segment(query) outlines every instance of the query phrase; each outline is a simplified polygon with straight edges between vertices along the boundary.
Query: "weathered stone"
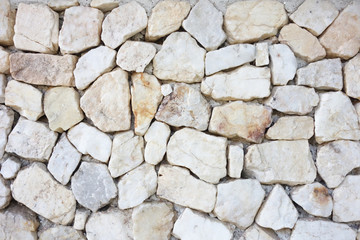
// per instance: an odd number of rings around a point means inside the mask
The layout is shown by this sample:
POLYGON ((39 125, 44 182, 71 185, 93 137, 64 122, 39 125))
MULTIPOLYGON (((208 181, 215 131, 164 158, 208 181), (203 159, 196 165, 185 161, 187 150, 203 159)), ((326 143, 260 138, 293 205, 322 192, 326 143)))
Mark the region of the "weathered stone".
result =
POLYGON ((225 73, 221 72, 205 78, 201 84, 201 90, 203 94, 211 96, 214 100, 251 100, 257 98, 262 98, 270 96, 270 69, 266 67, 262 68, 248 65, 245 65, 234 70, 230 72, 225 73))
POLYGON ((0 45, 0 73, 9 74, 10 68, 10 61, 9 59, 10 53, 2 47, 0 45))
POLYGON ((78 0, 49 0, 48 2, 48 6, 54 10, 59 12, 63 11, 68 8, 75 6, 78 6, 79 4, 78 0))
POLYGON ((13 45, 14 26, 15 22, 15 13, 11 10, 10 5, 10 1, 8 0, 4 0, 0 2, 0 15, 2 16, 0 20, 0 44, 3 45, 13 45))
POLYGON ((124 71, 120 69, 117 69, 113 71, 105 74, 98 78, 86 91, 80 100, 80 105, 87 117, 91 119, 95 126, 99 128, 101 131, 108 132, 128 130, 130 127, 131 122, 130 105, 130 95, 128 79, 128 74, 124 71))
POLYGON ((228 159, 227 168, 229 177, 235 178, 239 178, 241 177, 241 173, 243 169, 244 155, 243 146, 244 145, 240 144, 229 145, 228 148, 228 159))
POLYGON ((0 158, 2 158, 4 154, 6 145, 8 140, 8 136, 11 130, 13 124, 14 118, 14 112, 9 108, 3 105, 0 105, 0 158))
POLYGON ((163 96, 166 96, 173 92, 173 88, 172 88, 171 84, 162 84, 161 87, 161 92, 163 96))
POLYGON ((168 36, 164 42, 162 48, 156 55, 153 60, 153 72, 156 77, 163 80, 172 80, 178 82, 192 83, 195 82, 201 82, 204 75, 204 61, 206 52, 203 48, 199 47, 195 40, 187 32, 175 32, 168 36))
POLYGON ((210 109, 210 105, 202 95, 198 89, 191 85, 185 84, 175 84, 174 87, 173 92, 165 97, 162 101, 155 116, 156 120, 164 122, 172 126, 180 127, 183 126, 188 127, 192 127, 201 131, 206 130, 208 126, 208 122, 211 114, 210 109))
POLYGON ((78 231, 73 228, 69 226, 63 226, 59 225, 61 226, 55 226, 47 229, 39 233, 39 240, 49 240, 58 239, 77 240, 84 240, 86 239, 82 232, 80 231, 78 231))
POLYGON ((0 74, 0 103, 5 103, 5 89, 7 84, 7 80, 5 75, 4 74, 0 74))
POLYGON ((216 203, 214 211, 215 215, 222 221, 230 222, 234 224, 241 229, 245 229, 253 223, 255 216, 257 212, 260 207, 265 195, 265 191, 261 187, 260 183, 256 180, 250 179, 241 179, 219 184, 218 183, 217 190, 218 190, 216 203))
POLYGON ((99 10, 94 8, 79 6, 75 6, 65 10, 64 20, 59 36, 59 44, 61 52, 64 54, 78 53, 88 49, 100 45, 100 34, 102 29, 101 26, 104 16, 104 14, 99 10))
POLYGON ((286 184, 291 186, 301 184, 312 183, 316 176, 316 168, 310 152, 308 141, 304 140, 298 140, 296 141, 275 141, 259 144, 249 146, 245 158, 245 162, 244 169, 247 176, 255 177, 257 179, 262 183, 267 184, 271 184, 275 183, 286 184))
POLYGON ((288 81, 293 79, 295 75, 297 67, 297 62, 294 54, 288 46, 284 44, 274 44, 269 47, 269 50, 271 61, 270 65, 272 78, 272 83, 275 85, 287 85, 288 81))
POLYGON ((258 224, 253 224, 253 225, 246 229, 241 238, 239 239, 242 240, 253 240, 257 239, 260 240, 279 240, 279 239, 276 233, 270 229, 263 228, 257 225, 258 224))
POLYGON ((266 138, 274 140, 291 140, 310 139, 314 134, 314 121, 312 117, 306 116, 286 116, 278 119, 276 123, 267 130, 266 134, 266 138))
POLYGON ((0 209, 2 209, 6 208, 9 204, 11 200, 11 194, 10 185, 0 174, 0 209))
POLYGON ((20 171, 17 176, 11 187, 13 198, 18 202, 23 204, 38 214, 50 220, 55 223, 66 225, 72 222, 75 213, 76 203, 74 196, 71 190, 58 183, 53 179, 43 163, 33 163, 28 167, 20 171))
POLYGON ((92 0, 90 4, 91 7, 100 9, 101 11, 106 12, 110 11, 115 8, 119 6, 119 2, 116 0, 92 0))
POLYGON ((198 210, 205 212, 211 212, 215 206, 216 196, 216 187, 213 185, 202 181, 190 175, 190 172, 186 169, 180 167, 168 165, 161 165, 158 174, 159 175, 158 180, 157 196, 180 205, 198 210))
MULTIPOLYGON (((360 54, 357 54, 357 55, 346 63, 344 67, 344 86, 346 94, 350 97, 360 99, 360 80, 359 82, 360 76, 360 54)), ((341 87, 340 89, 337 90, 341 90, 341 87)))
POLYGON ((147 16, 144 8, 139 5, 135 0, 126 4, 122 5, 117 8, 113 9, 105 18, 103 22, 102 27, 101 39, 105 45, 113 49, 118 47, 129 38, 140 32, 146 28, 147 24, 147 16))
POLYGON ((147 131, 144 137, 146 144, 144 154, 144 158, 146 162, 151 164, 156 165, 160 162, 161 162, 165 154, 168 140, 171 132, 170 127, 162 122, 154 121, 151 125, 149 129, 147 131))
POLYGON ((264 66, 269 64, 269 43, 267 42, 258 42, 260 43, 256 43, 256 57, 255 65, 258 66, 264 66))
POLYGON ((81 208, 80 209, 78 208, 75 213, 73 228, 77 230, 83 230, 85 229, 85 225, 90 214, 90 210, 88 210, 81 208))
POLYGON ((15 178, 21 166, 21 162, 19 160, 12 156, 11 156, 7 158, 6 159, 1 165, 1 169, 0 173, 4 178, 5 179, 10 179, 15 178))
POLYGON ((240 101, 236 101, 218 107, 214 107, 210 121, 209 127, 209 131, 229 138, 235 138, 239 137, 251 142, 261 142, 263 138, 265 130, 271 123, 271 115, 272 111, 271 108, 259 104, 253 103, 247 103, 240 101))

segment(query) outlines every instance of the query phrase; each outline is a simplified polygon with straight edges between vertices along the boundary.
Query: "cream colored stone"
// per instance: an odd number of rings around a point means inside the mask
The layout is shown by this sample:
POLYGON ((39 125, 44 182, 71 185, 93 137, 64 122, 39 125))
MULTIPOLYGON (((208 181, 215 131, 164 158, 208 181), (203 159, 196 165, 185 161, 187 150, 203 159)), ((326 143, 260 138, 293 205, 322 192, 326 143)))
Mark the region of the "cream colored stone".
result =
POLYGON ((0 74, 0 103, 5 103, 5 89, 7 84, 7 80, 5 75, 4 74, 0 74))
POLYGON ((310 139, 314 134, 314 121, 312 117, 306 116, 286 116, 278 119, 276 123, 267 130, 266 134, 266 138, 274 140, 293 140, 310 139))
POLYGON ((284 44, 276 44, 269 46, 269 50, 271 61, 270 65, 271 71, 272 85, 286 85, 289 81, 293 79, 295 75, 297 67, 297 61, 294 54, 288 46, 284 44))
POLYGON ((146 133, 144 137, 146 144, 144 154, 144 158, 146 162, 151 164, 156 165, 160 162, 161 162, 165 154, 167 145, 167 142, 170 136, 171 131, 169 126, 161 122, 155 121, 154 121, 149 128, 146 133))
POLYGON ((73 223, 73 228, 77 230, 83 230, 85 229, 85 225, 90 214, 90 210, 87 210, 83 208, 78 208, 75 213, 74 224, 73 223))
POLYGON ((115 8, 119 6, 119 2, 116 0, 92 0, 90 4, 91 7, 100 9, 101 11, 106 12, 110 11, 115 8))
POLYGON ((240 240, 279 240, 279 238, 275 232, 270 229, 263 228, 257 225, 258 224, 253 224, 253 225, 246 229, 242 236, 241 236, 240 240))
POLYGON ((0 173, 4 178, 5 179, 10 179, 15 178, 17 174, 21 167, 21 161, 16 158, 12 156, 5 158, 5 160, 1 165, 1 169, 0 173))
POLYGON ((77 240, 87 240, 81 231, 78 231, 69 226, 64 226, 58 225, 60 226, 55 226, 47 229, 39 233, 39 240, 49 240, 58 239, 77 240))
MULTIPOLYGON (((5 151, 6 145, 8 140, 8 136, 12 128, 13 123, 14 119, 14 113, 10 108, 3 105, 0 105, 0 159, 3 158, 5 151)), ((4 162, 2 165, 1 172, 5 178, 4 171, 6 174, 4 167, 4 162)))
POLYGON ((173 92, 173 88, 172 88, 171 84, 162 84, 161 87, 161 92, 163 96, 166 96, 172 93, 173 92))
POLYGON ((255 65, 258 66, 265 66, 269 64, 269 43, 267 42, 258 42, 260 43, 256 43, 256 58, 255 65))
POLYGON ((7 74, 11 73, 10 72, 10 61, 9 59, 10 53, 2 47, 0 45, 0 73, 7 74))
POLYGON ((59 12, 63 11, 68 8, 75 6, 78 6, 79 4, 78 0, 49 0, 48 2, 48 6, 54 10, 59 12))
POLYGON ((346 94, 350 97, 360 99, 360 54, 357 54, 357 55, 346 63, 344 67, 344 86, 346 94))
POLYGON ((0 44, 3 45, 13 45, 14 26, 15 22, 15 12, 12 11, 10 7, 10 1, 8 0, 4 0, 0 2, 0 16, 2 16, 0 19, 0 44))
POLYGON ((228 156, 227 168, 229 177, 235 178, 239 178, 241 177, 241 173, 243 169, 244 156, 243 145, 241 144, 234 144, 232 145, 228 145, 228 153, 227 158, 228 156))
POLYGON ((11 200, 11 193, 10 186, 10 182, 6 181, 0 174, 0 209, 2 209, 6 208, 9 204, 11 200))

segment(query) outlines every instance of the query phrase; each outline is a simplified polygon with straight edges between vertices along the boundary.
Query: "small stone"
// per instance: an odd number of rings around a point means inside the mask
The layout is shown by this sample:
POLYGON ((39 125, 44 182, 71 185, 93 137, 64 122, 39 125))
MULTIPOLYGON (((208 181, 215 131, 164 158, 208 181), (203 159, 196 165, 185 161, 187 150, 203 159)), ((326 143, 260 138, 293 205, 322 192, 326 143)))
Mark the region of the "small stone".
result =
POLYGON ((231 68, 235 67, 254 61, 256 52, 254 45, 248 44, 238 44, 234 45, 230 45, 226 47, 213 51, 207 52, 206 55, 205 61, 206 75, 210 75, 217 72, 231 68))
POLYGON ((90 210, 86 210, 86 209, 81 208, 76 210, 75 215, 74 221, 73 228, 77 230, 83 230, 85 229, 85 225, 90 214, 90 210))
POLYGON ((270 0, 262 0, 257 2, 247 1, 236 2, 228 6, 224 18, 224 22, 225 30, 227 34, 229 43, 231 44, 247 42, 254 42, 274 36, 277 34, 279 28, 286 24, 288 21, 286 12, 283 4, 279 2, 270 0))
POLYGON ((173 92, 173 88, 172 88, 171 84, 162 84, 161 87, 161 92, 163 96, 166 96, 172 93, 173 92))
POLYGON ((112 152, 110 160, 108 167, 112 177, 116 178, 124 174, 140 165, 144 160, 143 154, 144 148, 144 142, 142 137, 134 135, 134 132, 130 130, 122 133, 118 133, 114 136, 112 152))
MULTIPOLYGON (((357 55, 346 63, 344 67, 344 86, 346 94, 350 97, 360 99, 360 80, 359 82, 360 76, 360 54, 357 54, 357 55)), ((340 89, 337 90, 341 90, 341 87, 340 89)))
POLYGON ((6 208, 9 204, 11 200, 11 191, 8 183, 0 174, 0 209, 2 209, 6 208))
POLYGON ((0 103, 5 103, 5 89, 7 84, 7 80, 5 75, 4 74, 0 74, 0 103))
POLYGON ((100 45, 100 34, 102 30, 101 26, 104 16, 104 14, 99 10, 94 8, 79 6, 75 6, 65 10, 64 20, 59 36, 59 43, 60 49, 63 54, 79 53, 90 48, 100 45))
POLYGON ((118 47, 128 39, 138 33, 145 29, 147 25, 147 16, 144 8, 139 5, 135 0, 126 4, 124 4, 112 10, 105 18, 103 22, 102 27, 101 39, 105 45, 113 49, 118 47))
POLYGON ((11 156, 12 157, 8 157, 1 165, 1 170, 0 172, 4 179, 10 179, 15 178, 17 174, 21 167, 21 162, 17 159, 16 158, 11 156))
POLYGON ((58 225, 60 226, 56 226, 46 229, 46 230, 39 233, 39 240, 49 240, 58 239, 77 240, 84 240, 86 239, 82 232, 80 231, 78 231, 73 228, 69 226, 64 226, 58 225))
POLYGON ((260 104, 254 103, 247 103, 240 101, 228 103, 221 106, 214 107, 210 121, 209 128, 209 132, 217 134, 230 138, 241 138, 246 140, 250 142, 261 142, 263 138, 265 130, 271 123, 271 115, 272 111, 271 108, 265 106, 260 104))
POLYGON ((172 126, 179 127, 183 126, 188 127, 192 127, 201 131, 205 130, 207 129, 210 116, 211 113, 210 108, 210 104, 206 100, 201 94, 199 90, 192 85, 185 84, 174 84, 173 92, 165 97, 163 99, 161 103, 155 116, 156 120, 164 122, 172 126))
POLYGON ((33 163, 28 167, 20 171, 17 176, 11 187, 13 198, 18 202, 23 204, 36 213, 46 218, 55 223, 66 225, 73 221, 76 207, 76 202, 72 191, 55 181, 47 170, 45 165, 42 163, 33 163))
POLYGON ((113 69, 115 65, 115 61, 116 51, 105 46, 99 46, 98 48, 92 49, 80 57, 77 63, 74 71, 75 83, 76 87, 80 90, 84 90, 86 88, 101 75, 113 69))
POLYGON ((13 45, 14 26, 15 22, 15 12, 12 11, 10 7, 10 1, 8 0, 4 0, 0 2, 0 14, 2 17, 0 20, 0 44, 3 45, 13 45))
POLYGON ((343 139, 346 140, 360 140, 360 134, 359 123, 356 111, 349 98, 343 92, 337 91, 339 92, 329 92, 320 94, 320 102, 315 112, 315 138, 318 143, 321 143, 330 141, 343 139))
POLYGON ((169 126, 161 122, 155 121, 151 124, 151 125, 149 129, 147 131, 144 137, 146 144, 144 154, 144 158, 146 162, 151 164, 156 165, 161 162, 165 154, 168 140, 170 136, 171 131, 169 126))
POLYGON ((9 74, 10 68, 10 61, 9 59, 10 53, 2 47, 0 45, 0 73, 9 74))
POLYGON ((232 178, 241 178, 241 173, 243 169, 244 155, 243 146, 242 144, 239 144, 235 145, 228 145, 228 162, 227 164, 228 176, 232 178))
POLYGON ((180 167, 168 165, 160 165, 158 181, 157 196, 172 202, 183 206, 188 207, 205 212, 211 212, 215 206, 216 196, 216 187, 213 185, 202 181, 190 175, 189 170, 180 167))
POLYGON ((201 86, 201 90, 203 94, 211 96, 214 100, 252 100, 256 98, 262 98, 270 96, 270 69, 266 67, 261 67, 263 68, 247 65, 245 65, 234 70, 226 73, 221 72, 207 77, 202 81, 201 86))
POLYGON ((240 180, 229 181, 231 182, 222 183, 217 185, 217 190, 218 190, 216 203, 214 213, 221 221, 229 222, 235 224, 239 228, 243 230, 250 226, 254 222, 255 216, 265 196, 265 192, 258 181, 253 179, 238 179, 240 180))
POLYGON ((250 145, 245 156, 245 163, 244 168, 246 176, 254 177, 264 184, 274 184, 272 183, 286 184, 292 186, 302 184, 312 183, 316 176, 316 169, 310 150, 308 141, 304 140, 298 140, 294 141, 273 141, 261 144, 250 145))
POLYGON ((133 227, 134 239, 151 239, 166 240, 170 238, 171 231, 173 227, 173 222, 174 216, 173 207, 171 204, 163 202, 151 202, 147 203, 144 203, 134 209, 132 213, 133 227))
POLYGON ((155 76, 162 80, 172 80, 178 82, 192 83, 197 82, 201 82, 204 75, 204 61, 206 52, 203 48, 199 47, 195 40, 187 32, 175 32, 168 36, 164 42, 162 48, 155 56, 153 60, 153 72, 155 76))
POLYGON ((289 45, 289 46, 297 56, 303 59, 308 62, 318 61, 326 56, 326 52, 325 50, 316 37, 306 30, 301 28, 295 24, 291 23, 282 28, 279 35, 279 41, 282 43, 289 45))
POLYGON ((263 228, 257 225, 258 224, 253 224, 253 225, 246 229, 241 238, 239 239, 242 240, 253 240, 257 239, 260 240, 279 240, 279 238, 275 232, 270 229, 263 228))
POLYGON ((14 112, 9 108, 3 105, 0 105, 0 159, 2 158, 5 152, 5 148, 8 141, 8 136, 11 130, 13 124, 14 118, 14 112))
POLYGON ((152 10, 152 12, 148 22, 148 25, 145 36, 147 40, 151 41, 155 41, 162 37, 163 37, 179 29, 183 21, 188 14, 191 8, 189 3, 185 1, 170 1, 167 0, 163 1, 159 1, 156 5, 152 10))
POLYGON ((71 188, 78 203, 87 208, 95 212, 102 207, 107 205, 111 200, 117 196, 117 189, 115 184, 113 180, 110 175, 106 165, 104 164, 96 163, 82 162, 79 168, 76 172, 71 179, 71 188))
POLYGON ((258 66, 265 66, 269 64, 269 46, 268 42, 258 42, 260 43, 256 43, 256 58, 255 65, 258 66))
POLYGON ((130 93, 128 79, 128 73, 118 68, 111 72, 103 75, 96 80, 86 91, 80 100, 80 105, 87 117, 91 119, 95 126, 104 132, 108 132, 121 131, 130 129, 131 120, 130 105, 130 93))
POLYGON ((297 72, 296 85, 303 85, 316 88, 322 90, 342 90, 343 86, 342 68, 342 64, 339 58, 335 59, 326 59, 312 63, 311 63, 305 67, 298 69, 297 72))
POLYGON ((330 217, 333 207, 333 202, 330 194, 329 193, 328 189, 321 184, 317 182, 305 185, 298 187, 293 188, 291 192, 291 196, 292 200, 302 207, 305 211, 312 215, 322 217, 330 217))
POLYGON ((306 140, 311 138, 314 134, 314 121, 312 117, 306 116, 286 116, 278 119, 276 123, 267 130, 266 134, 266 138, 274 140, 299 140, 304 139, 306 140))
POLYGON ((119 2, 116 0, 92 0, 90 4, 91 7, 100 9, 101 11, 106 12, 110 11, 115 8, 119 6, 119 2))
POLYGON ((54 10, 60 12, 66 10, 66 9, 74 6, 78 6, 79 4, 78 0, 49 0, 48 2, 48 6, 54 10))
POLYGON ((83 154, 88 154, 93 157, 93 158, 102 162, 107 163, 111 153, 112 143, 110 137, 96 128, 89 125, 81 121, 80 123, 73 127, 68 131, 67 136, 70 142, 75 146, 77 150, 83 154))
POLYGON ((77 57, 73 55, 66 55, 62 56, 45 54, 40 54, 22 53, 18 52, 10 55, 10 70, 12 77, 16 80, 35 85, 58 86, 75 86, 73 71, 74 71, 77 60, 77 57))
POLYGON ((288 46, 284 44, 274 44, 269 47, 269 50, 271 61, 270 65, 272 78, 272 83, 275 85, 286 85, 289 81, 293 79, 295 75, 297 67, 297 61, 294 54, 288 46))

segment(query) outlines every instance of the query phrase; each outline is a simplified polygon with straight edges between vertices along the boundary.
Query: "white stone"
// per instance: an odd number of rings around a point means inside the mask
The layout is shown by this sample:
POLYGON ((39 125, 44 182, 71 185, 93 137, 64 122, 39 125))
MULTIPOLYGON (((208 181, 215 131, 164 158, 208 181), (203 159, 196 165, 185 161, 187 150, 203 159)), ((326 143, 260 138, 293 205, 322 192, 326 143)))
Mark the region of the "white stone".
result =
POLYGON ((0 172, 4 179, 10 179, 15 178, 17 174, 21 167, 21 162, 17 159, 14 157, 11 156, 7 158, 6 159, 1 165, 1 170, 0 172))
POLYGON ((360 76, 360 54, 357 54, 357 55, 346 63, 344 67, 344 86, 346 94, 350 97, 360 99, 360 80, 359 82, 360 76))
POLYGON ((14 118, 14 112, 9 108, 3 105, 0 105, 0 158, 2 158, 4 154, 6 145, 8 140, 8 136, 11 130, 13 124, 14 118))
POLYGON ((11 194, 10 185, 0 174, 0 209, 2 209, 6 208, 9 204, 11 200, 11 194))
POLYGON ((280 117, 275 124, 268 129, 266 133, 266 138, 274 140, 293 140, 310 139, 314 134, 314 121, 312 117, 306 116, 286 116, 284 117, 280 117))
POLYGON ((169 126, 161 122, 155 121, 151 124, 151 125, 149 129, 147 131, 144 137, 146 144, 144 154, 144 158, 146 162, 151 164, 156 165, 160 162, 161 162, 165 154, 168 140, 170 136, 171 131, 169 126))
POLYGON ((162 84, 161 87, 161 92, 163 96, 166 96, 172 93, 173 91, 171 84, 162 84))
POLYGON ((256 43, 256 50, 255 65, 258 66, 264 66, 269 64, 269 43, 267 42, 258 42, 260 43, 256 43))
POLYGON ((63 226, 59 225, 57 226, 51 227, 41 232, 39 232, 39 240, 49 240, 58 239, 77 240, 86 240, 86 239, 82 232, 78 231, 73 228, 69 226, 63 226))
POLYGON ((162 80, 172 80, 178 82, 192 83, 197 82, 201 82, 204 75, 204 61, 206 52, 203 48, 199 47, 195 40, 187 32, 175 32, 168 36, 164 42, 162 48, 155 56, 153 60, 153 72, 155 76, 162 80))
POLYGON ((4 74, 0 74, 0 103, 5 103, 5 89, 7 84, 7 80, 5 75, 4 74))
POLYGON ((227 158, 228 156, 227 168, 228 172, 228 176, 232 178, 239 178, 241 177, 241 173, 243 169, 244 155, 243 146, 244 145, 240 144, 228 145, 228 153, 227 158))
POLYGON ((0 45, 0 73, 9 74, 10 68, 10 61, 9 59, 10 53, 2 47, 0 45))
POLYGON ((249 146, 246 153, 244 169, 247 176, 255 177, 257 179, 262 183, 267 184, 279 183, 280 184, 286 184, 291 186, 301 184, 312 183, 316 176, 316 169, 310 150, 308 141, 304 140, 297 140, 295 141, 274 141, 261 144, 257 144, 249 146))
POLYGON ((93 158, 102 162, 107 163, 111 153, 112 143, 110 137, 96 128, 89 125, 83 122, 82 122, 71 128, 68 132, 67 136, 70 142, 75 146, 77 150, 83 154, 88 154, 93 157, 93 158))
POLYGON ((73 228, 77 230, 83 230, 85 229, 85 225, 90 214, 90 210, 85 210, 87 209, 79 208, 81 209, 77 209, 75 213, 73 228))
POLYGON ((101 10, 104 12, 106 12, 110 11, 115 8, 119 6, 119 2, 116 0, 92 0, 90 4, 91 7, 100 9, 101 10))
POLYGON ((48 2, 48 6, 54 10, 60 12, 66 10, 66 9, 74 6, 78 6, 79 4, 78 0, 49 0, 48 2))
POLYGON ((276 44, 269 46, 269 52, 271 60, 270 66, 271 70, 272 78, 272 83, 275 85, 286 85, 289 81, 293 79, 295 75, 297 67, 297 61, 294 54, 288 46, 284 44, 276 44))
POLYGON ((11 11, 10 1, 8 0, 4 0, 0 2, 0 14, 2 17, 0 20, 0 44, 3 45, 13 45, 14 26, 15 22, 15 11, 11 11))
POLYGON ((240 240, 279 240, 279 238, 277 234, 273 231, 270 229, 263 228, 257 225, 258 224, 253 224, 253 225, 246 229, 242 236, 241 236, 240 240))
POLYGON ((112 10, 105 18, 103 22, 102 27, 101 39, 105 45, 113 49, 117 48, 129 38, 140 32, 146 28, 147 24, 147 16, 144 8, 139 5, 135 0, 130 2, 122 5, 112 10))
POLYGON ((265 192, 262 188, 260 184, 257 180, 249 179, 241 179, 219 184, 217 186, 218 193, 217 194, 217 199, 214 211, 214 214, 222 221, 229 222, 235 224, 239 228, 243 230, 245 229, 253 223, 256 214, 265 196, 265 192))

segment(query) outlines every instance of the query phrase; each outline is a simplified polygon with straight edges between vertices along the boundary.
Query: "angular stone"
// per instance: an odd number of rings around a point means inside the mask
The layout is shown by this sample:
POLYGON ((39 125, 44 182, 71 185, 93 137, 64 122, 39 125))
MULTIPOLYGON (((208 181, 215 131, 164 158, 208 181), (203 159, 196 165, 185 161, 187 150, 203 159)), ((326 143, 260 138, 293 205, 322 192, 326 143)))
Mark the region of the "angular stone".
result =
POLYGON ((204 75, 204 61, 206 52, 203 48, 199 47, 195 40, 187 32, 175 32, 168 36, 164 42, 162 48, 156 55, 153 60, 153 72, 155 76, 162 80, 172 80, 178 82, 192 83, 197 82, 201 82, 204 75))
POLYGON ((255 103, 247 103, 239 101, 228 103, 221 106, 214 107, 210 121, 209 128, 209 132, 217 134, 230 138, 242 138, 250 142, 261 142, 263 138, 265 130, 271 123, 271 115, 272 111, 271 108, 255 103))
POLYGON ((82 232, 78 231, 73 228, 69 226, 63 226, 59 225, 61 226, 56 226, 46 229, 46 230, 39 233, 39 240, 49 240, 58 239, 77 240, 84 240, 86 239, 82 232))
POLYGON ((10 68, 10 61, 9 59, 10 53, 2 47, 0 45, 0 73, 9 74, 10 68))
MULTIPOLYGON (((360 80, 359 82, 360 76, 360 54, 357 54, 357 55, 346 63, 344 67, 344 86, 346 94, 350 97, 360 99, 360 80)), ((337 90, 341 90, 341 87, 340 89, 337 90)))
POLYGON ((7 84, 7 80, 5 75, 4 74, 0 74, 0 103, 5 103, 5 89, 7 84))
POLYGON ((205 78, 201 84, 201 90, 203 94, 211 96, 214 100, 252 100, 256 98, 262 98, 270 96, 270 69, 266 67, 262 68, 248 65, 245 65, 234 70, 226 73, 221 72, 205 78))
POLYGON ((146 28, 147 24, 147 16, 144 8, 139 5, 135 0, 126 4, 124 4, 113 10, 106 16, 103 22, 102 27, 101 39, 105 45, 113 49, 117 48, 129 38, 140 32, 146 28))
POLYGON ((106 12, 110 11, 115 8, 119 6, 119 2, 116 0, 92 0, 90 4, 91 7, 100 9, 101 11, 106 12))
POLYGON ((244 155, 243 146, 244 145, 240 144, 228 145, 228 157, 227 168, 229 177, 234 178, 239 178, 241 177, 241 173, 243 169, 244 155))
POLYGON ((110 160, 108 167, 112 177, 115 178, 120 176, 124 174, 138 166, 144 161, 143 155, 144 147, 144 142, 142 136, 135 136, 132 130, 126 132, 118 133, 114 136, 112 152, 110 160))
POLYGON ((260 184, 257 180, 249 179, 238 179, 240 180, 229 181, 231 182, 222 183, 217 185, 217 190, 218 190, 216 203, 214 213, 221 221, 229 222, 235 224, 239 228, 243 230, 245 229, 253 223, 256 214, 265 196, 265 192, 262 188, 260 184))
POLYGON ((278 119, 276 123, 267 130, 266 134, 266 138, 274 140, 293 140, 310 139, 314 134, 314 121, 312 117, 306 116, 286 116, 278 119))
POLYGON ((298 140, 294 141, 274 141, 261 144, 252 145, 248 147, 245 157, 245 162, 244 169, 247 176, 255 177, 257 179, 262 183, 267 184, 279 183, 280 184, 286 184, 292 186, 302 184, 312 183, 316 176, 316 169, 310 150, 308 141, 304 140, 298 140))
POLYGON ((47 4, 48 4, 49 7, 56 11, 58 11, 60 12, 65 10, 66 9, 74 6, 78 6, 79 4, 78 0, 49 0, 47 4))
POLYGON ((268 38, 276 35, 279 28, 286 24, 288 21, 286 12, 283 4, 279 2, 270 0, 262 0, 257 2, 247 1, 236 2, 228 6, 224 18, 224 25, 230 44, 248 42, 255 42, 259 40, 268 38))
POLYGON ((352 104, 350 99, 343 92, 337 91, 339 92, 329 92, 320 94, 320 102, 315 112, 315 138, 318 143, 328 142, 328 141, 344 139, 345 140, 360 140, 360 133, 358 117, 354 107, 352 104))
POLYGON ((95 212, 102 207, 107 205, 111 200, 117 196, 117 189, 115 184, 109 173, 106 165, 98 163, 82 162, 79 168, 76 172, 71 179, 71 188, 78 203, 87 208, 95 212))
POLYGON ((166 96, 173 92, 173 88, 172 88, 171 84, 162 84, 161 87, 161 92, 163 96, 166 96))
POLYGON ((14 112, 9 108, 3 105, 0 105, 0 158, 2 158, 4 154, 6 145, 8 140, 8 136, 12 128, 13 123, 14 119, 14 112))
POLYGON ((151 164, 156 165, 160 162, 161 162, 165 154, 168 140, 171 132, 170 127, 162 122, 154 121, 151 125, 149 129, 147 131, 144 137, 146 144, 144 154, 144 158, 146 162, 151 164))
POLYGON ((75 213, 74 224, 73 223, 73 228, 77 230, 83 230, 85 229, 85 225, 90 214, 90 210, 88 210, 81 208, 80 209, 78 208, 75 213))
POLYGON ((11 194, 10 185, 0 174, 0 209, 2 209, 6 208, 9 204, 11 200, 11 194))
POLYGON ((242 240, 253 240, 257 239, 260 240, 279 240, 279 238, 275 232, 270 229, 263 228, 257 225, 258 224, 253 224, 253 225, 246 229, 241 238, 239 239, 242 240))
POLYGON ((83 154, 90 154, 93 158, 102 162, 107 163, 111 153, 112 143, 110 137, 96 128, 89 125, 83 122, 81 122, 70 129, 67 134, 68 140, 75 146, 77 150, 83 154))
POLYGON ((80 106, 88 118, 90 118, 96 127, 105 132, 110 132, 128 130, 130 127, 131 122, 130 105, 130 93, 128 79, 128 74, 124 71, 120 69, 115 69, 114 71, 105 74, 98 78, 86 91, 80 100, 80 106))
POLYGON ((99 46, 98 48, 92 49, 80 57, 77 63, 74 71, 75 83, 76 87, 80 90, 84 90, 86 88, 101 75, 113 69, 115 65, 115 61, 116 51, 112 49, 105 46, 99 46))
POLYGON ((10 7, 10 2, 9 0, 5 0, 0 2, 0 14, 2 17, 0 20, 0 44, 3 45, 13 45, 14 26, 15 22, 15 12, 12 11, 10 7))
POLYGON ((185 84, 175 84, 174 87, 173 92, 165 97, 162 101, 155 116, 155 120, 162 121, 172 126, 179 127, 183 126, 188 127, 192 127, 201 131, 206 130, 208 126, 208 122, 211 114, 210 109, 210 104, 206 100, 201 94, 200 91, 191 85, 185 84))
POLYGON ((211 212, 215 206, 216 196, 216 187, 213 185, 202 181, 190 175, 190 172, 186 169, 180 167, 168 165, 161 165, 158 174, 159 175, 158 180, 157 196, 172 202, 183 206, 188 207, 205 212, 211 212))
POLYGON ((269 43, 267 42, 258 42, 260 43, 256 43, 256 58, 255 65, 258 66, 264 66, 269 64, 269 43))
POLYGON ((16 80, 35 85, 60 86, 74 86, 74 78, 73 73, 77 61, 77 57, 73 55, 67 55, 61 56, 44 54, 40 54, 22 53, 18 52, 10 55, 10 70, 12 77, 16 80))
POLYGON ((55 223, 66 225, 72 222, 75 213, 76 203, 74 196, 71 190, 58 183, 53 179, 43 163, 33 163, 28 167, 20 171, 17 176, 11 187, 13 198, 20 203, 22 203, 33 211, 55 223))
POLYGON ((284 44, 275 44, 270 46, 269 45, 269 50, 271 61, 270 65, 272 78, 272 83, 275 85, 287 85, 288 81, 293 79, 295 75, 297 67, 297 61, 294 54, 288 46, 284 44))
POLYGON ((305 67, 301 68, 297 70, 296 85, 303 85, 316 88, 322 90, 341 90, 343 87, 342 64, 339 58, 335 59, 326 59, 312 63, 311 63, 305 67))
POLYGON ((10 179, 15 178, 17 174, 21 167, 21 163, 19 160, 12 156, 11 156, 7 158, 6 159, 1 165, 1 169, 0 173, 4 178, 5 179, 10 179))

